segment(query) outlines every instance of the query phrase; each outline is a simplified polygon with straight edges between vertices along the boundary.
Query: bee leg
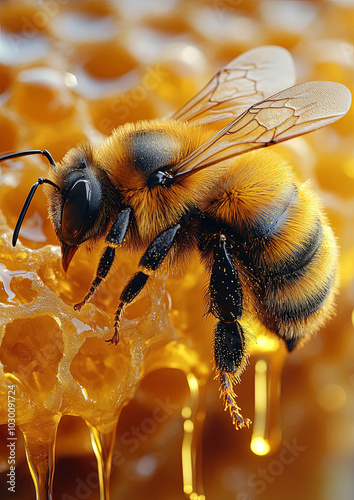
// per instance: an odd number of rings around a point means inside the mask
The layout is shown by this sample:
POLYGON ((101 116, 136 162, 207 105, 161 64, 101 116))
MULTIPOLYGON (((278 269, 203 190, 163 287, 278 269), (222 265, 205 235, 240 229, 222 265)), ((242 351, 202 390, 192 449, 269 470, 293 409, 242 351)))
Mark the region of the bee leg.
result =
POLYGON ((74 305, 74 309, 78 311, 90 300, 100 286, 101 282, 105 279, 113 264, 115 256, 115 249, 122 243, 128 228, 130 219, 131 209, 130 207, 125 207, 119 214, 116 220, 108 233, 105 241, 108 245, 105 250, 99 262, 94 279, 89 291, 81 302, 74 305))
POLYGON ((225 412, 228 408, 234 423, 236 429, 251 425, 251 420, 242 416, 241 410, 236 401, 237 396, 234 391, 233 385, 240 382, 240 376, 247 363, 248 354, 247 344, 243 330, 239 322, 227 323, 220 321, 216 324, 214 331, 214 355, 215 367, 220 386, 220 393, 223 398, 225 412))
POLYGON ((236 396, 232 386, 240 381, 240 375, 246 366, 248 357, 248 348, 247 339, 239 320, 243 313, 243 298, 242 289, 237 270, 226 249, 226 239, 225 235, 220 235, 213 251, 213 262, 210 283, 210 312, 219 320, 214 329, 214 342, 213 340, 215 368, 220 385, 220 391, 224 400, 225 410, 229 409, 236 429, 251 425, 251 421, 241 415, 241 411, 236 402, 236 396))
POLYGON ((138 272, 133 276, 123 290, 120 296, 120 301, 114 317, 114 336, 110 339, 106 340, 108 343, 117 345, 119 341, 119 324, 125 309, 128 304, 133 301, 136 297, 141 291, 145 285, 147 281, 149 276, 142 272, 138 272))
POLYGON ((136 298, 145 285, 151 273, 157 270, 167 255, 181 226, 178 224, 160 233, 154 240, 153 240, 140 260, 139 267, 148 272, 148 274, 141 271, 137 273, 132 277, 123 290, 120 297, 120 301, 117 309, 115 313, 114 336, 106 342, 117 344, 119 341, 119 325, 126 306, 136 298))

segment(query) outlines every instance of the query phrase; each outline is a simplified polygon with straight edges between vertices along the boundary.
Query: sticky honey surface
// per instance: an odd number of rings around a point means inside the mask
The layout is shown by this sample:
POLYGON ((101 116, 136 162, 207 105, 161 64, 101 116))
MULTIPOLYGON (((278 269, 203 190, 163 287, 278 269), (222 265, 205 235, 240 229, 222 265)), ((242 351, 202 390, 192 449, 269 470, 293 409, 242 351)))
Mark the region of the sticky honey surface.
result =
MULTIPOLYGON (((47 214, 46 197, 40 187, 32 202, 15 249, 11 244, 13 230, 27 193, 39 176, 45 176, 49 165, 40 157, 21 158, 0 164, 0 419, 0 495, 3 500, 49 498, 45 483, 53 480, 54 499, 109 499, 138 498, 201 499, 298 499, 349 498, 352 493, 354 348, 353 342, 354 210, 354 109, 332 126, 275 148, 290 160, 303 180, 312 179, 313 189, 320 194, 341 249, 341 286, 337 315, 308 345, 288 356, 277 339, 260 332, 237 395, 244 414, 255 422, 250 429, 236 432, 218 397, 217 383, 213 380, 211 348, 212 318, 204 318, 203 291, 207 279, 196 255, 182 272, 152 279, 150 287, 126 311, 117 349, 103 341, 112 336, 112 319, 122 287, 137 268, 139 255, 120 253, 114 270, 91 302, 78 314, 71 307, 87 293, 103 246, 89 254, 80 248, 66 275, 61 268, 60 250, 47 214), (10 385, 16 394, 16 467, 15 494, 9 490, 8 406, 10 385)), ((354 4, 349 1, 201 1, 111 2, 48 0, 41 2, 4 1, 0 5, 0 154, 29 149, 48 149, 56 161, 79 142, 98 143, 124 122, 171 115, 190 98, 227 62, 253 46, 279 44, 293 52, 299 81, 333 80, 354 89, 354 4)))

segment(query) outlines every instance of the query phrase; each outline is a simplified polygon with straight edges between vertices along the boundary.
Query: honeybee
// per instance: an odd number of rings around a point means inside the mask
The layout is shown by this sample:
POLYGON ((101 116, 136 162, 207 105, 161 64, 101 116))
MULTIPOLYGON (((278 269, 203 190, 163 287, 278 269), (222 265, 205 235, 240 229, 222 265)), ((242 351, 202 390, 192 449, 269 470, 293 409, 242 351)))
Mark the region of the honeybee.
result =
POLYGON ((104 237, 106 246, 87 295, 73 308, 78 311, 89 301, 110 272, 120 247, 143 253, 137 270, 122 291, 114 318, 114 334, 107 342, 117 344, 119 340, 119 325, 126 306, 134 300, 157 270, 166 273, 179 266, 194 251, 198 251, 210 277, 206 301, 208 310, 217 320, 213 334, 214 364, 225 406, 230 412, 237 429, 250 425, 250 420, 243 417, 233 389, 248 361, 250 334, 242 323, 244 312, 250 313, 268 329, 284 341, 289 352, 308 339, 332 315, 337 287, 337 243, 319 201, 307 183, 302 184, 286 161, 271 151, 256 151, 314 130, 341 118, 350 108, 351 94, 342 84, 320 81, 294 85, 294 66, 290 54, 281 47, 265 46, 246 52, 221 69, 204 89, 169 119, 158 119, 120 126, 99 146, 83 144, 71 149, 57 165, 47 150, 31 150, 2 156, 0 160, 35 154, 45 155, 51 165, 47 178, 39 178, 30 190, 14 230, 13 241, 14 247, 27 210, 38 185, 48 184, 48 212, 62 249, 62 266, 66 271, 77 249, 85 243, 89 248, 104 237))

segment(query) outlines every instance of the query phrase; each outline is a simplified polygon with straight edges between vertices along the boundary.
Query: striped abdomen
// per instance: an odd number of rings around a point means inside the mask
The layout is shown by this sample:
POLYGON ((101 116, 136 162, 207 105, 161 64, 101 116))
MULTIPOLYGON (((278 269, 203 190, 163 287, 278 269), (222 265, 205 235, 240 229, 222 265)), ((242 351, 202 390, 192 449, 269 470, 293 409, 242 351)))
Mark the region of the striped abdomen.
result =
POLYGON ((337 246, 331 229, 320 207, 318 199, 311 191, 307 183, 301 185, 285 162, 269 151, 246 155, 238 161, 230 175, 226 176, 216 188, 207 210, 212 219, 222 220, 225 224, 224 231, 233 245, 232 253, 236 265, 240 270, 240 277, 253 312, 266 327, 285 340, 289 350, 293 349, 301 339, 305 340, 325 322, 332 312, 336 286, 337 246))

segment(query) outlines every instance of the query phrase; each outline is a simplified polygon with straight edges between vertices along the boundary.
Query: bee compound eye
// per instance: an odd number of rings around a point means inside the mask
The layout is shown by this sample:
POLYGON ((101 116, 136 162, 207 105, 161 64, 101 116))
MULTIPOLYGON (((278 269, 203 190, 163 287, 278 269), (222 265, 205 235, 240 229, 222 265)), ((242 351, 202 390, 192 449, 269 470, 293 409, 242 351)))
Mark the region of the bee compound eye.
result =
POLYGON ((78 179, 73 185, 68 192, 62 210, 62 221, 61 225, 63 238, 67 243, 79 245, 85 238, 85 234, 88 220, 92 190, 89 180, 84 179, 78 179))

